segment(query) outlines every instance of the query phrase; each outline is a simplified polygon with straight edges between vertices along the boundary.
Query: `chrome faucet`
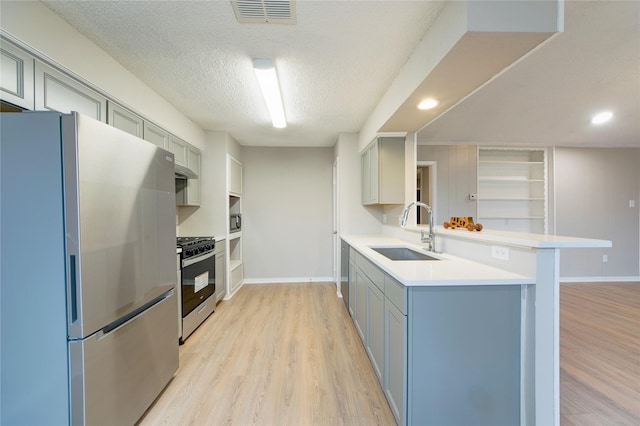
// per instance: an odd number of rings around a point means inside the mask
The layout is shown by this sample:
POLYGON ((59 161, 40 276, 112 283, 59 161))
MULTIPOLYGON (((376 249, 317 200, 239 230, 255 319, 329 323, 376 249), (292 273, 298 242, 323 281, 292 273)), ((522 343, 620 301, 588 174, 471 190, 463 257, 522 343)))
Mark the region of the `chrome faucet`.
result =
POLYGON ((435 251, 435 236, 433 232, 433 212, 432 208, 428 205, 424 203, 420 202, 411 202, 405 209, 402 216, 401 222, 401 226, 405 226, 408 219, 409 212, 412 206, 422 207, 426 208, 428 213, 429 219, 429 235, 425 237, 424 230, 425 229, 421 229, 421 243, 428 243, 428 251, 435 251))

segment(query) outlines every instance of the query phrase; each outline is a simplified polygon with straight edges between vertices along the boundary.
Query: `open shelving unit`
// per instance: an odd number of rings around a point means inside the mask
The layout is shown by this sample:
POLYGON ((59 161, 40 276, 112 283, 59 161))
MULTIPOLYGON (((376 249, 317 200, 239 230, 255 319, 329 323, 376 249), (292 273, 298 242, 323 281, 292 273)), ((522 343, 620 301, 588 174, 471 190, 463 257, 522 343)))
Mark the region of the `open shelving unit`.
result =
MULTIPOLYGON (((228 276, 229 289, 228 293, 230 297, 239 289, 243 282, 242 236, 242 231, 230 232, 229 219, 227 219, 227 237, 228 245, 227 250, 229 278, 228 276)), ((227 155, 228 185, 228 214, 242 214, 242 164, 231 156, 227 155)))
POLYGON ((496 229, 523 232, 542 233, 547 234, 547 192, 547 151, 543 148, 527 148, 479 147, 478 158, 478 187, 477 210, 478 221, 489 229, 496 229))

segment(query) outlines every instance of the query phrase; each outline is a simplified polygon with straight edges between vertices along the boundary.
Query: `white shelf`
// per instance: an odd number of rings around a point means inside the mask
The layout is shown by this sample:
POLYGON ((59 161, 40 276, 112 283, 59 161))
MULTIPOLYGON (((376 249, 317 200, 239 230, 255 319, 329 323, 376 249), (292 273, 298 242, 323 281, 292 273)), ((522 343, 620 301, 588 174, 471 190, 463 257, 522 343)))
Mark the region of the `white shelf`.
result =
POLYGON ((513 201, 538 201, 542 202, 546 201, 545 198, 539 197, 521 197, 523 198, 515 197, 510 198, 504 197, 485 197, 479 196, 476 201, 504 201, 508 202, 513 201))
POLYGON ((230 270, 232 271, 237 268, 243 265, 241 260, 230 260, 230 270))
POLYGON ((524 165, 528 166, 537 165, 544 165, 545 163, 541 161, 514 161, 494 160, 480 160, 479 163, 481 165, 524 165))
POLYGON ((496 182, 505 183, 503 182, 510 183, 544 183, 544 179, 530 179, 525 177, 515 176, 511 177, 495 176, 490 176, 486 177, 480 177, 478 182, 496 182))
POLYGON ((545 149, 534 148, 478 147, 478 195, 477 212, 478 222, 490 222, 483 224, 488 228, 511 231, 546 233, 547 227, 547 170, 545 149))
POLYGON ((229 233, 228 238, 230 240, 232 240, 240 238, 242 236, 242 232, 240 231, 237 232, 229 233))

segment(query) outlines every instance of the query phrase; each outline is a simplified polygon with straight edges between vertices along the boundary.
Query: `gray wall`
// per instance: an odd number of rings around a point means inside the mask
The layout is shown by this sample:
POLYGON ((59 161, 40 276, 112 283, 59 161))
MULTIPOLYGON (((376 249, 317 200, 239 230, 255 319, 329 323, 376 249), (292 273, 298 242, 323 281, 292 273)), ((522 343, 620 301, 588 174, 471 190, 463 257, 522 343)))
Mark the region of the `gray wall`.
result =
POLYGON ((439 225, 453 216, 471 216, 475 218, 477 214, 476 202, 469 200, 469 194, 477 192, 477 147, 473 145, 456 145, 448 146, 426 145, 417 145, 417 161, 437 161, 435 213, 434 218, 434 224, 439 225))
POLYGON ((639 258, 640 222, 638 205, 640 201, 640 148, 555 148, 556 234, 580 237, 584 236, 612 240, 614 247, 605 249, 569 249, 561 250, 561 277, 589 277, 594 276, 613 277, 640 276, 639 258), (635 207, 629 207, 630 200, 635 200, 635 207), (608 262, 603 262, 602 255, 608 255, 608 262))
POLYGON ((332 279, 332 172, 334 153, 332 148, 280 148, 242 147, 243 179, 243 262, 245 282, 265 282, 303 280, 319 280, 332 279))
MULTIPOLYGON (((549 178, 549 233, 569 236, 599 238, 613 241, 613 247, 605 249, 561 249, 561 277, 571 279, 587 278, 637 279, 640 274, 640 228, 640 148, 556 148, 550 151, 549 178), (635 207, 629 207, 630 200, 635 201, 635 207), (603 262, 603 255, 608 255, 608 262, 603 262)), ((417 149, 417 161, 437 161, 436 224, 440 224, 450 216, 476 216, 475 202, 468 200, 468 193, 477 193, 477 146, 453 146, 419 145, 417 149)))

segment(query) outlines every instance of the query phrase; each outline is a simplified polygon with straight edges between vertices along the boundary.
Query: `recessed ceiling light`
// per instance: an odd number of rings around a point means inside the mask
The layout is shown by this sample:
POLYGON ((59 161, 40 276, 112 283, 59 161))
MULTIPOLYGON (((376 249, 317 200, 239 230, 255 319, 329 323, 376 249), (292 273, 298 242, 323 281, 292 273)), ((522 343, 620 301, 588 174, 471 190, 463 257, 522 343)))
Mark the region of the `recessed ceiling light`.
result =
POLYGON ((438 105, 439 102, 435 99, 431 98, 427 98, 419 103, 417 107, 418 109, 422 110, 426 110, 431 109, 438 105))
POLYGON ((609 111, 607 111, 599 113, 592 117, 591 122, 593 124, 597 125, 602 124, 609 121, 613 116, 613 113, 609 111))

